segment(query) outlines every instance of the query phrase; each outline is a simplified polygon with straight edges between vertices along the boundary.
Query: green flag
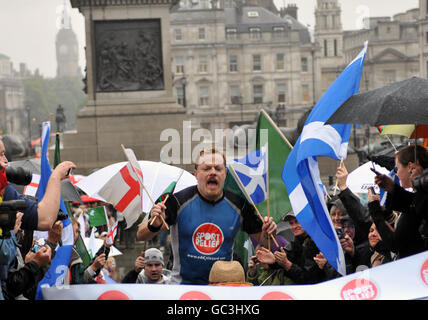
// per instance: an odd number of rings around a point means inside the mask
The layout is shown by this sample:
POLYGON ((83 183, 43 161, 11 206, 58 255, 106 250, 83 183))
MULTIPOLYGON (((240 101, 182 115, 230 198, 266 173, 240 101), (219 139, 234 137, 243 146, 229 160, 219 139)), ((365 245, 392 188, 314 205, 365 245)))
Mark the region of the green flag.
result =
MULTIPOLYGON (((266 112, 263 109, 259 117, 257 125, 256 142, 256 149, 259 150, 267 144, 268 156, 267 185, 270 211, 270 215, 276 223, 277 223, 292 209, 287 190, 282 178, 282 173, 286 160, 292 149, 291 145, 279 129, 266 112)), ((258 209, 263 216, 267 216, 267 200, 266 200, 256 205, 258 209)))
POLYGON ((80 234, 75 244, 75 248, 79 254, 83 261, 83 266, 84 264, 85 269, 90 265, 91 261, 91 257, 88 252, 84 242, 80 234))
POLYGON ((88 209, 89 221, 91 227, 101 226, 102 225, 106 225, 107 223, 107 216, 106 209, 103 205, 98 207, 88 209))
POLYGON ((156 203, 162 202, 167 196, 168 195, 173 193, 176 185, 177 183, 177 181, 175 181, 171 183, 164 191, 155 202, 156 203))
POLYGON ((56 133, 55 151, 54 156, 54 166, 52 167, 56 168, 57 165, 61 162, 60 155, 60 138, 59 133, 56 133))

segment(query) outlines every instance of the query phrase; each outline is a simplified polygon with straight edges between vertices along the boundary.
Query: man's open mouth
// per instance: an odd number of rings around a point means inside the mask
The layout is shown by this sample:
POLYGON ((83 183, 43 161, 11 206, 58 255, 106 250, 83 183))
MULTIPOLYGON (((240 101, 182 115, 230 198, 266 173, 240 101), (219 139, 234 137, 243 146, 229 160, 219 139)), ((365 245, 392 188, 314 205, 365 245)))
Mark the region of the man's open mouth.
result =
POLYGON ((217 186, 218 184, 219 183, 215 180, 213 179, 209 179, 211 180, 208 180, 207 184, 210 186, 217 186))

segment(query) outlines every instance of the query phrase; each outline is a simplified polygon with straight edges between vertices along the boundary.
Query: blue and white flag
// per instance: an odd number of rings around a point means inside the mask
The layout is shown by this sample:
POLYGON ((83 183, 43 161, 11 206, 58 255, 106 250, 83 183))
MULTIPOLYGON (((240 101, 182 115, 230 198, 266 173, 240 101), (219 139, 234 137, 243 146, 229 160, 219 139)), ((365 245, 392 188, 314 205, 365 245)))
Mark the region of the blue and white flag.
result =
MULTIPOLYGON (((63 225, 62 238, 62 245, 57 248, 55 256, 51 263, 50 267, 43 278, 38 284, 36 296, 36 300, 43 300, 42 287, 64 287, 65 276, 67 275, 68 267, 74 241, 74 237, 72 225, 70 219, 67 218, 62 221, 63 225)), ((47 156, 47 151, 50 134, 50 122, 44 122, 42 132, 42 142, 41 165, 41 176, 39 188, 39 202, 43 197, 52 171, 47 156)), ((64 213, 69 214, 61 197, 60 200, 60 208, 64 213)))
POLYGON ((242 158, 234 159, 228 166, 232 166, 243 186, 246 192, 253 202, 256 205, 266 200, 268 196, 267 194, 268 190, 267 185, 267 144, 260 150, 253 151, 242 158))
POLYGON ((363 67, 367 49, 367 41, 364 48, 360 53, 347 67, 332 84, 315 106, 307 119, 302 132, 292 151, 287 158, 282 174, 282 178, 286 186, 294 213, 298 221, 314 241, 329 263, 342 275, 346 275, 346 266, 343 251, 330 218, 324 197, 324 191, 320 186, 321 182, 317 160, 317 156, 326 156, 338 160, 346 157, 351 128, 352 124, 339 124, 325 125, 325 123, 340 106, 350 97, 358 92, 363 67))

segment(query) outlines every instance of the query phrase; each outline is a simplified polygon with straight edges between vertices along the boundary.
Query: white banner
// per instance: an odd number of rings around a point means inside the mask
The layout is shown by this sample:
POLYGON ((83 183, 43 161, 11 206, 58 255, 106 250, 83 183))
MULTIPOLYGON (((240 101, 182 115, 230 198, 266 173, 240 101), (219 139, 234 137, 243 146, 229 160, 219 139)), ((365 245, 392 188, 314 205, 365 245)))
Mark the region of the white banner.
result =
POLYGON ((336 279, 314 285, 270 286, 239 287, 187 285, 160 285, 138 284, 104 284, 74 285, 61 288, 43 288, 44 299, 61 300, 300 300, 395 300, 428 299, 428 250, 420 254, 336 279))

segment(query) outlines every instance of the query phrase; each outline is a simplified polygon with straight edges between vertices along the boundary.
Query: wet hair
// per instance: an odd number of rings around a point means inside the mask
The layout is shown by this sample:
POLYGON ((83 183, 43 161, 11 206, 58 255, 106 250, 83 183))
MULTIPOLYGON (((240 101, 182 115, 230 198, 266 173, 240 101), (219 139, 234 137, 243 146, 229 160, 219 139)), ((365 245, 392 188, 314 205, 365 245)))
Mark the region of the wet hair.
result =
MULTIPOLYGON (((396 158, 402 166, 407 166, 410 162, 415 163, 415 145, 410 145, 399 150, 396 154, 396 158)), ((423 169, 428 168, 428 151, 422 146, 417 144, 416 149, 416 161, 423 169)))
POLYGON ((224 153, 218 149, 214 146, 206 148, 205 148, 200 151, 199 154, 196 159, 195 164, 195 169, 197 169, 200 161, 200 159, 203 155, 208 154, 218 154, 222 156, 223 160, 223 163, 226 167, 226 159, 224 153))

